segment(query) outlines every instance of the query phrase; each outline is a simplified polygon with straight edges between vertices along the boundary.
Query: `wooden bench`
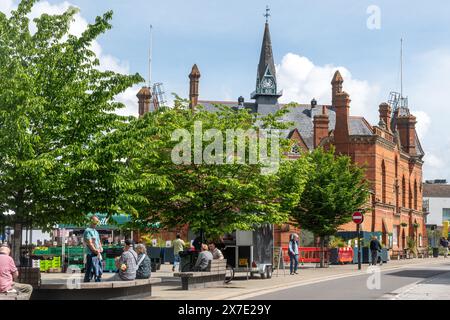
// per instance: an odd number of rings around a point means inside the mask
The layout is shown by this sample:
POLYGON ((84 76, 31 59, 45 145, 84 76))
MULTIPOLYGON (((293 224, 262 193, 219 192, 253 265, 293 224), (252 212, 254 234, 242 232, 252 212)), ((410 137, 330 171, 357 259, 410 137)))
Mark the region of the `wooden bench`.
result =
POLYGON ((195 288, 203 288, 215 286, 224 284, 226 273, 226 259, 220 260, 219 259, 210 261, 208 266, 207 271, 200 271, 178 272, 174 273, 174 277, 178 277, 181 278, 182 290, 187 290, 195 288))
POLYGON ((38 289, 34 290, 30 300, 108 300, 131 299, 138 299, 138 298, 151 296, 152 290, 152 285, 162 282, 160 278, 151 278, 149 279, 143 279, 128 281, 114 281, 92 282, 87 283, 74 281, 70 284, 70 280, 65 283, 56 283, 42 284, 38 289))

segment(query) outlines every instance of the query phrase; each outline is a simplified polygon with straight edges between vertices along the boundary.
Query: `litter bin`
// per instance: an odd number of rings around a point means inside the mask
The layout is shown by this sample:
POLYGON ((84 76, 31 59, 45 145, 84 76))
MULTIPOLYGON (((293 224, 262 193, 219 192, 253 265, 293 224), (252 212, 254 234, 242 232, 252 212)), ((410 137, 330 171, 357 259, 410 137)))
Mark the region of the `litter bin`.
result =
POLYGON ((433 256, 434 258, 438 258, 439 256, 439 248, 433 248, 433 256))
POLYGON ((180 258, 180 271, 183 272, 187 272, 192 271, 198 257, 198 252, 192 251, 181 251, 183 252, 179 252, 180 258))

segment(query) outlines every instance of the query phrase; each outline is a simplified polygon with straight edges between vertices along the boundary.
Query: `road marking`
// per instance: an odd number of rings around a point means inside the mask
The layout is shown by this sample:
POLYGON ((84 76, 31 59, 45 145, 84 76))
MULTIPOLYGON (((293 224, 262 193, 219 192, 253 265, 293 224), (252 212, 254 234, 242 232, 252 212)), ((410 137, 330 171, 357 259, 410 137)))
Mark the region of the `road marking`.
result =
MULTIPOLYGON (((242 294, 234 294, 234 295, 222 298, 218 298, 216 297, 211 299, 234 300, 244 300, 263 295, 285 290, 297 287, 305 286, 333 280, 337 280, 345 278, 354 277, 363 275, 367 275, 366 271, 357 271, 353 273, 330 276, 314 279, 304 282, 301 281, 293 283, 289 285, 284 284, 269 288, 265 289, 256 289, 251 292, 242 294)), ((384 267, 381 272, 383 273, 399 269, 412 268, 416 268, 422 266, 430 266, 441 263, 445 263, 445 261, 437 261, 429 262, 431 261, 425 262, 413 263, 406 265, 397 266, 389 267, 384 267)))

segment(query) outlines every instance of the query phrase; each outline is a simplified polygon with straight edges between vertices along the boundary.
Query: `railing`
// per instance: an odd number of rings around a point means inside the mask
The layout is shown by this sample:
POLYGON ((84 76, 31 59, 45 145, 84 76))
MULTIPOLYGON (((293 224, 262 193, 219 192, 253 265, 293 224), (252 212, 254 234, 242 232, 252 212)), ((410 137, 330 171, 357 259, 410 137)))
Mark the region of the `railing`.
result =
MULTIPOLYGON (((320 263, 322 254, 323 252, 324 259, 324 263, 327 264, 329 263, 329 257, 330 257, 328 248, 324 248, 323 250, 319 247, 299 247, 299 262, 302 263, 320 263)), ((289 263, 290 258, 289 257, 288 251, 288 247, 286 246, 282 248, 283 252, 284 261, 285 263, 289 263)))

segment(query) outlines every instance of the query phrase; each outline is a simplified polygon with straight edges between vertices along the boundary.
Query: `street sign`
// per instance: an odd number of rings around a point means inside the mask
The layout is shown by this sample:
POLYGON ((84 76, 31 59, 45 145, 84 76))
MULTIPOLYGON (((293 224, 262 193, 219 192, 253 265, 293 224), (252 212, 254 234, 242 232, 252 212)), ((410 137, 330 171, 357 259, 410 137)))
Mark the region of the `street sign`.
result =
POLYGON ((364 217, 362 213, 360 212, 355 212, 354 214, 353 212, 352 219, 355 224, 360 224, 364 221, 364 217))

